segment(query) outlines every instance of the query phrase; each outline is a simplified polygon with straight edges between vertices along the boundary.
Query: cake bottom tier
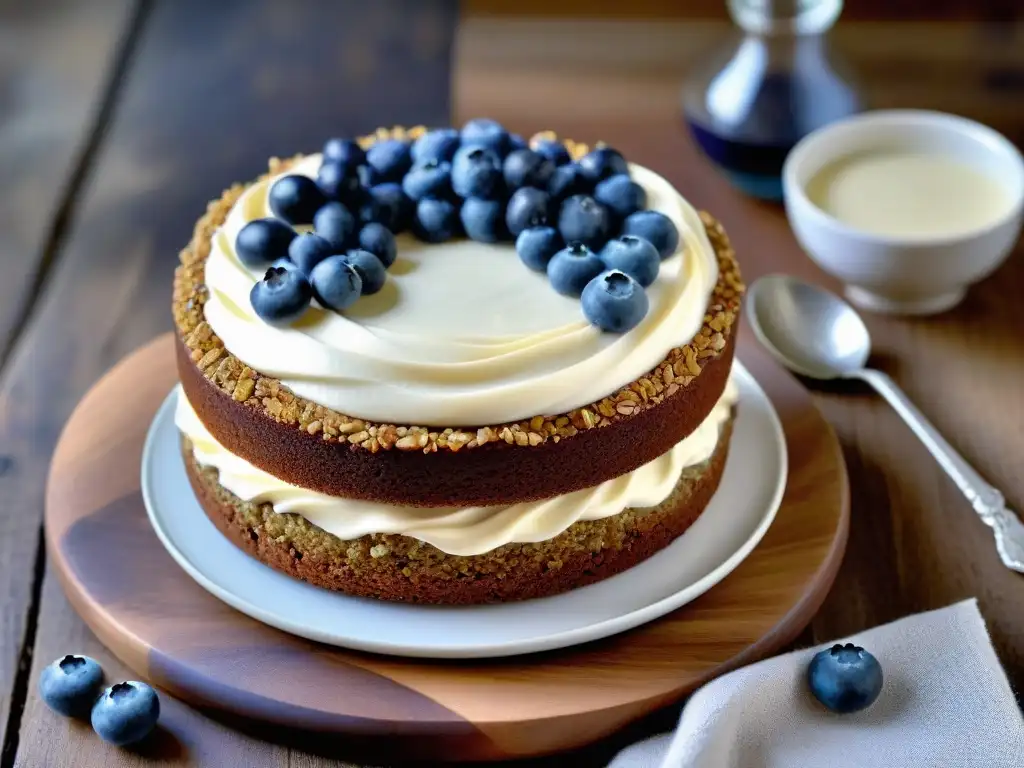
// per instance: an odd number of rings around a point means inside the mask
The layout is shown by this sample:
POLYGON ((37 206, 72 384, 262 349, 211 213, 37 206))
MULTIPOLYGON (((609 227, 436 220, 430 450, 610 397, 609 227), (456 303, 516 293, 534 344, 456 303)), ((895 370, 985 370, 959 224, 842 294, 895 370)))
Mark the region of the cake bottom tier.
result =
POLYGON ((199 501, 209 518, 226 537, 256 559, 284 573, 314 585, 354 595, 394 601, 443 604, 507 602, 556 594, 598 581, 624 571, 663 549, 692 525, 706 507, 719 484, 727 456, 733 421, 731 417, 723 426, 715 450, 705 462, 686 468, 670 496, 656 507, 629 509, 604 519, 576 522, 555 538, 535 543, 512 543, 476 556, 453 556, 416 539, 396 534, 375 534, 342 541, 296 514, 275 512, 271 505, 243 501, 219 484, 217 469, 198 465, 187 437, 181 440, 188 476, 199 501))

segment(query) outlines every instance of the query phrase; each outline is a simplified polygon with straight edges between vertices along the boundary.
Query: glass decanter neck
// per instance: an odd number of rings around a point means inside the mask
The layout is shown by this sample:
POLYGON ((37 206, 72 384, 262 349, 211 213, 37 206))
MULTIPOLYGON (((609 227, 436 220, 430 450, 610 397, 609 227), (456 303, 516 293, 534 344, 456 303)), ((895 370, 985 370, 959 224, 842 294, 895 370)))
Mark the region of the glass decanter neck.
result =
POLYGON ((834 24, 842 9, 843 0, 728 0, 728 9, 736 24, 749 34, 763 35, 786 34, 808 35, 824 33, 834 24))

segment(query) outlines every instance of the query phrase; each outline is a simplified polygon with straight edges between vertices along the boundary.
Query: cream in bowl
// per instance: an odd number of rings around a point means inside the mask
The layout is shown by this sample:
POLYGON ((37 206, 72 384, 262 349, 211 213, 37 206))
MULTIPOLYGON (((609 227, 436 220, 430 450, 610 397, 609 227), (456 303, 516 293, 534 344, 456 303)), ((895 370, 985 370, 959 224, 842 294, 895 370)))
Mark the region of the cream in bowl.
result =
POLYGON ((1024 162, 1016 148, 998 133, 980 124, 956 116, 924 111, 901 110, 870 112, 832 124, 813 133, 798 143, 787 159, 783 179, 787 216, 799 242, 817 264, 844 282, 848 298, 865 309, 910 314, 926 314, 945 310, 960 302, 968 286, 992 272, 1009 254, 1020 232, 1024 194, 1024 162))

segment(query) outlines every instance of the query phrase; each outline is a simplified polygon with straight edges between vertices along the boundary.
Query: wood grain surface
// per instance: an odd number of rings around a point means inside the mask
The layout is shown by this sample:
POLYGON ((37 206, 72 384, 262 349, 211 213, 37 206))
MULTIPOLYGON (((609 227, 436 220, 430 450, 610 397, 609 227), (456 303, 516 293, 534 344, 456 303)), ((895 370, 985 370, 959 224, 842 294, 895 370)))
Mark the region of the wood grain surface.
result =
POLYGON ((651 711, 676 700, 715 675, 779 649, 803 629, 823 600, 841 560, 848 527, 848 487, 838 442, 802 387, 748 342, 741 357, 774 403, 786 435, 790 463, 786 494, 771 529, 747 560, 719 585, 693 603, 639 629, 573 649, 493 661, 437 662, 388 658, 324 647, 261 625, 207 594, 170 558, 149 526, 138 485, 143 441, 155 412, 177 380, 171 336, 163 336, 117 365, 84 398, 71 417, 54 454, 47 494, 45 522, 49 555, 76 610, 105 645, 138 674, 186 700, 262 723, 281 739, 315 729, 320 745, 337 753, 383 757, 482 760, 527 756, 578 747, 609 735, 651 711))
MULTIPOLYGON (((588 3, 568 32, 563 19, 524 19, 525 0, 509 18, 464 18, 452 49, 456 2, 317 2, 162 0, 141 1, 3 0, 0 4, 0 136, 39 135, 37 144, 4 141, 5 200, 37 200, 0 215, 0 315, 15 318, 16 345, 0 365, 0 596, 0 728, 6 728, 0 766, 278 765, 325 766, 339 764, 226 728, 183 706, 169 703, 165 718, 186 743, 144 754, 110 751, 85 728, 52 720, 33 693, 39 666, 76 647, 98 655, 114 676, 127 674, 75 617, 42 559, 39 534, 46 467, 60 427, 83 392, 121 355, 169 326, 165 289, 177 252, 205 202, 232 180, 250 177, 269 155, 315 146, 324 135, 390 122, 442 122, 448 114, 450 74, 459 117, 492 112, 527 130, 549 126, 583 139, 603 137, 662 172, 727 223, 749 277, 785 270, 831 285, 798 250, 780 209, 739 197, 695 152, 678 120, 679 88, 687 73, 728 27, 718 22, 684 22, 678 14, 703 3, 666 2, 588 3), (630 12, 605 23, 586 10, 604 5, 630 12), (20 154, 37 160, 12 177, 20 154)), ((1014 687, 1024 691, 1024 585, 998 565, 988 534, 894 413, 863 389, 819 389, 814 398, 838 430, 851 475, 853 509, 850 544, 837 583, 802 642, 820 641, 976 594, 1014 687)), ((1024 373, 1024 260, 1019 250, 955 312, 921 321, 868 317, 881 363, 1018 510, 1024 505, 1024 478, 1018 470, 1024 410, 1018 383, 1024 373)), ((1018 0, 938 3, 884 3, 894 16, 916 16, 920 23, 854 22, 863 4, 850 3, 832 38, 850 60, 876 106, 923 106, 957 112, 987 122, 1024 146, 1024 25, 1018 0), (935 24, 924 20, 960 16, 982 21, 935 24)), ((632 739, 672 724, 671 713, 623 735, 632 739)), ((610 756, 606 747, 579 758, 601 766, 610 756)))
MULTIPOLYGON (((0 371, 25 323, 54 256, 94 141, 104 118, 105 86, 116 78, 132 19, 132 3, 127 0, 112 0, 85 5, 67 0, 42 0, 30 4, 12 0, 0 1, 0 160, 5 190, 0 199, 0 371)), ((0 739, 8 743, 7 725, 19 716, 20 701, 11 709, 11 698, 21 699, 28 655, 22 652, 31 636, 34 619, 32 603, 40 574, 38 515, 19 511, 40 509, 47 445, 35 454, 35 460, 22 464, 24 443, 33 439, 31 423, 24 425, 28 432, 12 434, 6 396, 0 394, 0 553, 0 599, 4 611, 0 627, 0 739)))

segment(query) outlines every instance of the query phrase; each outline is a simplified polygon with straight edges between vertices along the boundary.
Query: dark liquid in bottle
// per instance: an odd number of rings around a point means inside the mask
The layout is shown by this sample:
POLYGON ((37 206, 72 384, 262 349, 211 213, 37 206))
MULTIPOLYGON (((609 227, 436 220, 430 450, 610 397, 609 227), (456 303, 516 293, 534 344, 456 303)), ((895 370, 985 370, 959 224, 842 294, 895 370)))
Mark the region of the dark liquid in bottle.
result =
POLYGON ((700 149, 743 190, 758 197, 777 200, 782 196, 781 175, 786 156, 801 137, 827 123, 857 110, 857 99, 849 88, 832 77, 822 77, 814 73, 779 73, 767 72, 743 84, 744 90, 731 94, 724 85, 712 83, 702 105, 688 105, 683 115, 700 149), (746 111, 740 115, 731 110, 728 116, 712 113, 714 104, 745 104, 746 111), (710 89, 720 88, 711 98, 710 89))

